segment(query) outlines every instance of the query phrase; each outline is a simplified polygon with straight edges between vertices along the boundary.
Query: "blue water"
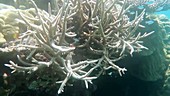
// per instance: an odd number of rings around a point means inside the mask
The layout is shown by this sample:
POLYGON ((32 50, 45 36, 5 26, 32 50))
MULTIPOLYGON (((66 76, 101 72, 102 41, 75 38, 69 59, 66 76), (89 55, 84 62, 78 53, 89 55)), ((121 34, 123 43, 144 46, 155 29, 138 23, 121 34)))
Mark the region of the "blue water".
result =
POLYGON ((170 10, 165 11, 155 12, 155 14, 163 14, 167 16, 169 19, 170 17, 170 10))

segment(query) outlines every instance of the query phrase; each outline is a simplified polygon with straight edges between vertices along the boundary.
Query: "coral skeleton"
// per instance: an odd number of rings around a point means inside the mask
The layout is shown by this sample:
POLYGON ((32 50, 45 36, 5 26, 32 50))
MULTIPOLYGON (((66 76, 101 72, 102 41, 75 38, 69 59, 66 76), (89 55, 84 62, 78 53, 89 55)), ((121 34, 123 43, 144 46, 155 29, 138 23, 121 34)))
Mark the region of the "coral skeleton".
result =
POLYGON ((130 20, 126 13, 133 5, 127 5, 128 0, 62 0, 57 2, 54 15, 50 4, 47 12, 38 8, 34 1, 30 0, 35 9, 35 16, 34 18, 24 15, 22 12, 18 11, 19 16, 23 19, 18 22, 20 22, 27 26, 27 31, 20 34, 20 36, 14 41, 9 43, 8 47, 0 49, 2 51, 8 51, 14 50, 18 53, 17 57, 21 64, 17 64, 12 61, 8 62, 11 64, 4 64, 14 70, 11 72, 25 72, 32 73, 38 70, 44 70, 44 68, 52 67, 60 73, 56 82, 61 84, 58 90, 58 95, 64 91, 64 86, 66 86, 70 79, 82 80, 85 84, 86 88, 88 88, 88 83, 92 83, 92 80, 97 79, 100 75, 104 74, 108 70, 112 69, 118 72, 121 77, 128 70, 125 68, 121 68, 115 63, 127 55, 133 56, 133 53, 142 51, 143 49, 147 50, 149 49, 141 44, 143 44, 142 39, 148 36, 154 32, 145 32, 147 33, 135 32, 140 27, 144 28, 144 26, 140 24, 143 19, 145 13, 145 9, 140 13, 136 13, 134 20, 130 20), (85 52, 80 51, 84 50, 85 52))

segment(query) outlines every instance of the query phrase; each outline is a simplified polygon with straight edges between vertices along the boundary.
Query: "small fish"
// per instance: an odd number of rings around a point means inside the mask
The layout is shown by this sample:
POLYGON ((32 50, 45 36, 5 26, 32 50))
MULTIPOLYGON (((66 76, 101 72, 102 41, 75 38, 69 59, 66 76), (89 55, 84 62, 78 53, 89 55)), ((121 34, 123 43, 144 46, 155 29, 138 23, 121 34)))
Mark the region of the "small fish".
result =
POLYGON ((111 72, 109 72, 108 75, 110 76, 114 73, 111 72))
POLYGON ((7 80, 8 74, 6 73, 3 74, 3 80, 5 81, 3 81, 5 85, 8 85, 8 81, 7 80))
POLYGON ((136 13, 133 11, 128 13, 131 15, 134 15, 136 13))
POLYGON ((14 39, 18 39, 19 37, 19 33, 14 33, 13 36, 14 39))
POLYGON ((146 21, 144 22, 148 25, 152 25, 154 22, 154 20, 148 20, 150 21, 146 21))
POLYGON ((145 3, 145 4, 149 5, 155 3, 153 1, 149 1, 145 3))
POLYGON ((3 74, 3 79, 6 79, 8 76, 8 74, 6 73, 3 74))
POLYGON ((155 10, 157 11, 162 11, 164 7, 160 7, 155 10))
POLYGON ((143 5, 140 6, 138 6, 138 10, 139 8, 140 10, 145 8, 144 7, 143 5))

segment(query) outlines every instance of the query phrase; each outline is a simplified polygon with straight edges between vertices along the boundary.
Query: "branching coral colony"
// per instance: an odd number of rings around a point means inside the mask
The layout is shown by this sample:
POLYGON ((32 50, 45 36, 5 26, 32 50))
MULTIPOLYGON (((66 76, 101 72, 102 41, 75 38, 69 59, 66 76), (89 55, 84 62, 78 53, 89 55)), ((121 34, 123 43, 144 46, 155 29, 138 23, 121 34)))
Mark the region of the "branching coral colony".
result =
POLYGON ((2 51, 15 50, 19 52, 17 56, 21 64, 16 64, 12 61, 10 61, 10 64, 4 64, 7 66, 14 70, 12 71, 27 72, 32 73, 38 70, 43 70, 48 67, 48 68, 52 67, 54 74, 56 69, 59 74, 57 78, 61 79, 56 79, 56 83, 61 83, 57 93, 61 93, 68 82, 68 80, 72 79, 81 80, 85 82, 86 89, 88 87, 88 83, 92 83, 92 80, 97 78, 107 70, 110 69, 116 70, 119 74, 121 76, 128 70, 120 67, 114 63, 121 59, 128 54, 132 56, 134 52, 140 51, 147 48, 142 45, 141 39, 153 33, 153 32, 146 33, 142 34, 135 31, 139 27, 145 27, 139 24, 142 20, 146 10, 143 10, 140 14, 136 13, 136 17, 130 21, 127 15, 125 14, 129 8, 134 5, 127 5, 127 0, 63 0, 57 3, 56 9, 56 15, 51 14, 51 10, 50 6, 48 12, 39 9, 36 5, 33 0, 30 0, 35 9, 36 13, 35 19, 27 16, 25 16, 20 10, 18 13, 22 19, 20 22, 27 25, 28 27, 26 32, 20 34, 19 38, 15 41, 8 47, 0 50, 2 51), (28 20, 34 21, 32 23, 28 22, 28 20), (86 52, 79 51, 81 50, 86 52), (76 57, 80 56, 80 58, 76 57))

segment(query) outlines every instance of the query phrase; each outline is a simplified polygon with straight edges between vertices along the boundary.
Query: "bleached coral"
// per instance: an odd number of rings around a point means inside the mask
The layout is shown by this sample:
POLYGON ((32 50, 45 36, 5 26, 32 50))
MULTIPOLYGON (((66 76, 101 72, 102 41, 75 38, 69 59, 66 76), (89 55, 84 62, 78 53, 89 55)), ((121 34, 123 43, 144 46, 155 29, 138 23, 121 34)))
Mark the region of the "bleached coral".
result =
MULTIPOLYGON (((145 13, 145 9, 141 13, 137 13, 133 20, 129 20, 129 17, 125 14, 133 5, 127 5, 127 0, 68 0, 63 0, 59 2, 55 11, 57 15, 53 15, 49 3, 49 11, 47 12, 39 9, 33 1, 34 0, 30 0, 32 3, 36 11, 36 15, 34 18, 25 15, 19 11, 18 12, 23 21, 20 21, 24 24, 28 26, 27 31, 23 33, 21 33, 18 39, 14 41, 15 45, 10 46, 7 48, 19 51, 19 54, 17 55, 18 59, 21 63, 21 65, 16 64, 12 61, 10 61, 10 64, 4 64, 14 70, 13 72, 17 71, 26 72, 32 73, 38 70, 44 70, 47 66, 47 68, 54 67, 51 69, 56 69, 59 74, 56 80, 57 83, 61 83, 58 93, 62 92, 64 87, 71 78, 84 81, 87 89, 88 87, 88 83, 92 83, 92 80, 97 78, 107 70, 111 69, 116 70, 121 77, 124 73, 125 75, 126 68, 122 68, 115 64, 115 62, 121 59, 128 54, 132 56, 134 52, 142 51, 142 49, 149 49, 142 45, 142 39, 153 33, 153 32, 141 34, 140 32, 136 32, 137 27, 145 27, 139 24, 143 19, 145 13), (36 22, 36 23, 27 22, 28 20, 36 22), (80 51, 83 50, 84 52, 80 51)), ((53 73, 56 73, 55 70, 52 70, 53 73)))

